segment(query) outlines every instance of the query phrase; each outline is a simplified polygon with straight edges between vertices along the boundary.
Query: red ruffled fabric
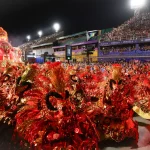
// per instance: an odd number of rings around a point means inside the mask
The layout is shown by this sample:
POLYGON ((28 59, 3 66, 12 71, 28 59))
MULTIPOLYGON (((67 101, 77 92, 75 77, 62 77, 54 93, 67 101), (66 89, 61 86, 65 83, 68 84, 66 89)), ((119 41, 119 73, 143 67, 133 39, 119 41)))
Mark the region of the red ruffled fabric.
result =
POLYGON ((133 119, 133 115, 132 106, 142 100, 141 98, 144 93, 144 97, 149 98, 150 93, 149 90, 149 78, 144 75, 139 76, 132 74, 130 79, 124 76, 121 77, 122 82, 112 82, 110 77, 106 72, 102 73, 96 68, 93 72, 89 71, 89 66, 84 71, 74 67, 63 68, 61 63, 46 63, 42 65, 35 64, 24 67, 12 66, 11 65, 12 71, 9 72, 10 76, 8 78, 8 67, 3 69, 7 74, 1 73, 0 85, 6 90, 3 91, 0 87, 1 105, 1 112, 6 120, 9 116, 11 123, 15 122, 15 133, 22 138, 22 141, 27 141, 33 149, 54 149, 58 148, 71 149, 90 149, 94 148, 98 149, 98 142, 104 139, 111 139, 117 142, 119 142, 127 138, 134 138, 137 142, 138 138, 138 125, 133 119))

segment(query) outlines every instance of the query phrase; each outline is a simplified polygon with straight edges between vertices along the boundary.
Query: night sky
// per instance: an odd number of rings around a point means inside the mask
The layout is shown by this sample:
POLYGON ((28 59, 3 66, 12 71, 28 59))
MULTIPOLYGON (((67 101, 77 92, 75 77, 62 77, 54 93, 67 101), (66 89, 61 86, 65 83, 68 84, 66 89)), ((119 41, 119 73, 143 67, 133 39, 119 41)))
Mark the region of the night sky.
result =
POLYGON ((128 19, 133 16, 133 10, 130 9, 130 0, 0 0, 0 25, 7 31, 9 35, 9 39, 14 47, 25 42, 26 35, 30 34, 33 38, 37 38, 37 30, 44 30, 44 35, 54 33, 52 26, 54 22, 59 22, 61 25, 61 30, 65 31, 65 35, 72 34, 78 32, 89 30, 95 30, 108 28, 112 27, 116 27, 128 19))

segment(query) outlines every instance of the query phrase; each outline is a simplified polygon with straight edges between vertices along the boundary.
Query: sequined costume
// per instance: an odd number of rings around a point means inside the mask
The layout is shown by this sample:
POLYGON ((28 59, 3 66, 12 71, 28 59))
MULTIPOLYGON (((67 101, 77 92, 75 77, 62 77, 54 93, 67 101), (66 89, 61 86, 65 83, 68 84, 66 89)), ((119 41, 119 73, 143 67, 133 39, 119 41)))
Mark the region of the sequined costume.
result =
POLYGON ((103 114, 101 118, 104 118, 100 120, 99 119, 99 124, 101 132, 104 134, 105 138, 112 139, 118 142, 119 142, 125 139, 125 138, 132 137, 136 139, 137 142, 138 138, 138 132, 137 127, 138 129, 137 123, 133 121, 133 115, 132 106, 134 102, 134 92, 135 94, 133 82, 131 82, 121 75, 121 66, 117 64, 114 64, 113 67, 112 75, 108 80, 107 85, 106 83, 105 90, 103 100, 103 114))

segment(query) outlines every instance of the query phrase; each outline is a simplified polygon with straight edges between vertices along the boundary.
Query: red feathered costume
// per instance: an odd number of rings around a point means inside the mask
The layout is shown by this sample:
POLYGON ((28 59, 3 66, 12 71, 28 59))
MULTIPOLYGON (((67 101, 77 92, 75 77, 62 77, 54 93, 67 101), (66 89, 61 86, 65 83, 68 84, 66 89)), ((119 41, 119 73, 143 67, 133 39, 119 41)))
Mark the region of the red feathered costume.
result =
POLYGON ((34 68, 33 72, 37 74, 32 83, 32 89, 24 92, 22 98, 26 101, 25 105, 21 108, 16 116, 16 130, 21 137, 29 142, 33 147, 37 147, 40 149, 47 149, 62 148, 73 149, 96 148, 98 149, 98 142, 100 138, 98 131, 94 122, 94 118, 90 111, 89 112, 89 108, 84 97, 81 101, 83 107, 78 107, 79 105, 75 102, 79 100, 71 95, 65 88, 65 82, 64 78, 65 74, 65 71, 58 62, 53 64, 46 64, 43 66, 44 68, 34 68), (45 71, 45 66, 47 68, 45 71))
POLYGON ((135 94, 133 82, 131 82, 121 75, 121 66, 118 64, 114 64, 113 67, 112 72, 112 76, 109 78, 107 83, 105 89, 103 100, 103 113, 102 117, 99 121, 99 126, 101 130, 104 134, 105 138, 110 138, 118 142, 122 141, 123 140, 128 137, 133 137, 137 140, 138 140, 138 136, 137 123, 133 121, 133 115, 132 106, 134 102, 134 92, 135 94))

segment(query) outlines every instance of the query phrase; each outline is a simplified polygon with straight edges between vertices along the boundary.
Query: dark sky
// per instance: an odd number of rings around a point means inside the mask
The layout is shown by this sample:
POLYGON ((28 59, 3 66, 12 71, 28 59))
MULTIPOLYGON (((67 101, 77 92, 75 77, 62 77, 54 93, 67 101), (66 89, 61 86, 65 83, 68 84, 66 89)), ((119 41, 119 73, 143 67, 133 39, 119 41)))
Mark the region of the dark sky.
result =
POLYGON ((59 22, 61 25, 61 30, 65 31, 66 35, 82 31, 89 30, 105 29, 106 28, 115 27, 119 25, 128 19, 133 16, 133 10, 130 9, 129 0, 0 0, 0 24, 4 29, 8 31, 10 41, 12 41, 12 46, 16 46, 22 43, 25 38, 27 34, 31 34, 32 37, 37 38, 37 30, 43 30, 46 34, 50 34, 55 31, 52 30, 52 26, 54 22, 59 22))

